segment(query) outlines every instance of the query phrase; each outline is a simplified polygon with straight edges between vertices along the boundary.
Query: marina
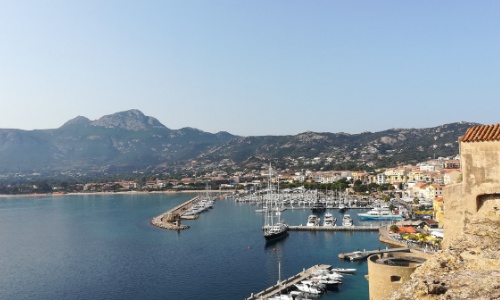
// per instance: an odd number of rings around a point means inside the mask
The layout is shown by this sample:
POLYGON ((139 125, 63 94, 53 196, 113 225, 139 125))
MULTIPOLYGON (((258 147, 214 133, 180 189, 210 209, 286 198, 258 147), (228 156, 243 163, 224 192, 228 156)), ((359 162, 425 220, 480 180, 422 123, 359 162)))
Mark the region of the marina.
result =
MULTIPOLYGON (((289 226, 287 231, 375 231, 379 232, 379 227, 371 226, 289 226)), ((264 230, 266 229, 265 225, 262 229, 264 230)))
MULTIPOLYGON (((337 290, 322 294, 321 300, 368 299, 368 283, 364 277, 367 273, 367 261, 350 262, 336 259, 335 254, 358 248, 374 249, 387 246, 379 242, 378 231, 321 231, 321 225, 310 231, 292 231, 287 238, 267 242, 263 236, 264 214, 255 214, 255 206, 237 202, 230 198, 216 201, 215 207, 204 212, 195 220, 181 220, 182 225, 190 226, 188 230, 168 231, 150 225, 151 217, 178 208, 199 195, 184 193, 171 194, 142 193, 138 194, 45 196, 41 197, 3 198, 0 204, 0 218, 6 222, 0 229, 5 241, 1 257, 8 257, 9 251, 17 251, 18 259, 1 261, 12 275, 3 279, 0 299, 59 299, 71 294, 74 299, 103 298, 140 299, 164 299, 168 293, 169 298, 216 299, 245 299, 252 292, 261 291, 276 284, 279 277, 278 262, 282 265, 281 278, 290 278, 303 271, 303 267, 308 267, 323 263, 343 268, 357 268, 356 276, 345 276, 337 290), (52 253, 43 257, 43 265, 26 264, 39 253, 52 253), (196 276, 178 275, 181 270, 196 270, 196 276), (34 294, 19 283, 28 281, 33 285, 34 294), (56 283, 62 279, 69 283, 63 292, 56 283), (76 269, 70 267, 85 261, 84 267, 76 269), (31 243, 37 243, 37 251, 32 251, 31 243), (229 277, 231 282, 218 289, 229 277), (133 278, 135 285, 127 284, 129 278, 133 278), (63 243, 74 247, 60 247, 63 243)), ((311 210, 286 210, 281 213, 281 219, 286 220, 292 229, 307 221, 311 210)), ((379 227, 380 222, 361 222, 353 213, 354 225, 379 227)), ((330 210, 337 220, 343 216, 338 210, 330 210)), ((317 213, 323 223, 325 213, 317 213)))
POLYGON ((252 293, 250 297, 244 299, 247 300, 267 299, 274 295, 278 293, 286 292, 289 288, 303 280, 309 279, 313 274, 316 271, 324 269, 331 270, 333 266, 327 265, 316 265, 295 275, 289 278, 284 280, 278 284, 271 286, 260 292, 256 294, 252 293))

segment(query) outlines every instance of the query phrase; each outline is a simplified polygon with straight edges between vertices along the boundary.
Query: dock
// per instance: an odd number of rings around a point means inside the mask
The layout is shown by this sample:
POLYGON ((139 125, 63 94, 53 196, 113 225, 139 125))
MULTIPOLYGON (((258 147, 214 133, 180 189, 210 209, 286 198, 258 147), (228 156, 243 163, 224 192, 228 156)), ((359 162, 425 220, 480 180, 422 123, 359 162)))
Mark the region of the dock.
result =
POLYGON ((189 208, 199 201, 199 197, 195 197, 175 207, 156 217, 151 220, 151 224, 157 227, 172 230, 178 230, 187 229, 190 227, 185 225, 180 225, 180 220, 190 220, 197 219, 199 215, 191 216, 182 216, 189 208))
POLYGON ((256 294, 252 293, 250 297, 244 299, 247 300, 252 300, 265 299, 279 292, 286 291, 287 288, 293 287, 293 284, 297 283, 300 281, 308 279, 314 271, 322 269, 327 269, 329 270, 333 267, 330 265, 322 265, 318 264, 306 270, 305 269, 301 272, 287 279, 280 282, 280 285, 276 284, 256 294))
MULTIPOLYGON (((335 226, 331 227, 319 226, 289 226, 289 231, 379 231, 379 227, 375 226, 335 226)), ((265 226, 261 229, 265 230, 268 226, 265 226)))
MULTIPOLYGON (((286 210, 307 210, 311 210, 312 208, 312 206, 293 206, 287 207, 289 206, 285 206, 286 210)), ((373 207, 345 207, 344 209, 346 210, 355 209, 373 209, 373 207)), ((338 207, 327 207, 329 206, 325 207, 325 210, 336 209, 341 209, 338 207)))
MULTIPOLYGON (((411 248, 403 247, 402 248, 398 248, 384 249, 368 251, 361 251, 361 255, 362 255, 364 259, 374 254, 392 253, 401 252, 411 252, 410 249, 411 248)), ((356 254, 353 252, 351 253, 347 253, 339 254, 339 259, 348 259, 356 254)))

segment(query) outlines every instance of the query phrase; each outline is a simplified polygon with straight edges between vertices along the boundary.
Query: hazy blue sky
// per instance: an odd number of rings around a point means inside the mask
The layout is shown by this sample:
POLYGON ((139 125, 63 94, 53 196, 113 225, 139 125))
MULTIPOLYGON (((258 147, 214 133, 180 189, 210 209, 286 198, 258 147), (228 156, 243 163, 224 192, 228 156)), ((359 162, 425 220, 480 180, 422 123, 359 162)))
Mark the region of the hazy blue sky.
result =
POLYGON ((357 133, 364 131, 378 131, 394 127, 427 127, 463 120, 490 124, 500 122, 500 1, 333 1, 276 1, 212 1, 105 1, 17 1, 0 1, 0 128, 55 128, 80 114, 94 120, 106 114, 136 108, 158 119, 169 128, 189 126, 212 132, 224 130, 241 135, 294 134, 308 130, 357 133))

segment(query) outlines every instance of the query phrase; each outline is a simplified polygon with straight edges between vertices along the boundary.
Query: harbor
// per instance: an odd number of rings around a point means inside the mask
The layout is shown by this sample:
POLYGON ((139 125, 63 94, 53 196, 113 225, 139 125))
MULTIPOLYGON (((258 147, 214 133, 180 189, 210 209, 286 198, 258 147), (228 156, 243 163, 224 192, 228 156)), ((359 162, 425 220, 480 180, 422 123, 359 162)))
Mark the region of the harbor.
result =
MULTIPOLYGON (((379 227, 373 226, 288 226, 288 231, 379 231, 379 227)), ((268 226, 264 226, 261 230, 266 230, 268 226)))
POLYGON ((157 227, 170 230, 181 230, 188 229, 189 226, 180 224, 180 220, 193 220, 198 218, 198 215, 184 216, 182 215, 201 200, 201 199, 197 196, 175 207, 156 217, 151 220, 151 224, 157 227))
POLYGON ((267 288, 264 290, 256 294, 252 293, 250 297, 244 299, 248 300, 267 299, 276 294, 280 294, 287 291, 291 288, 293 289, 293 285, 298 283, 304 280, 309 279, 313 276, 315 272, 322 270, 331 270, 333 266, 327 265, 318 264, 293 276, 282 281, 277 284, 267 288))

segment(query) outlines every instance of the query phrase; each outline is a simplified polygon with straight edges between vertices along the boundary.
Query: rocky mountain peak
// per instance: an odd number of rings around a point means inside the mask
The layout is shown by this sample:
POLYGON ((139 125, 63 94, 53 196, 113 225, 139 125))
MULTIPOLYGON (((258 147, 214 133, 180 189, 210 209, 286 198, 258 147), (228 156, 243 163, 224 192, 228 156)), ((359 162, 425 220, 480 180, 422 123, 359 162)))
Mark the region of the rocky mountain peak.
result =
POLYGON ((136 109, 125 111, 109 115, 106 115, 95 121, 90 124, 93 126, 98 126, 108 128, 118 128, 128 130, 137 131, 146 130, 154 128, 167 128, 154 117, 145 116, 142 112, 136 109))
POLYGON ((91 120, 83 116, 78 116, 64 123, 62 126, 63 127, 71 125, 77 125, 75 124, 82 125, 90 124, 91 120))

